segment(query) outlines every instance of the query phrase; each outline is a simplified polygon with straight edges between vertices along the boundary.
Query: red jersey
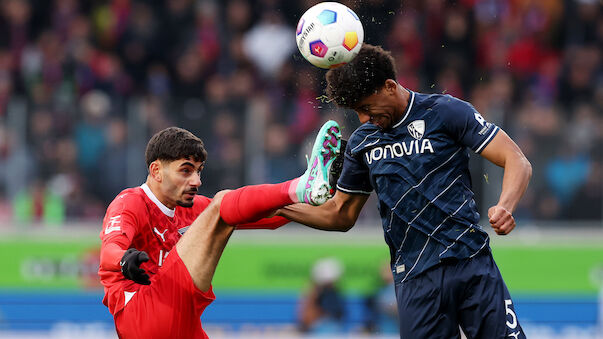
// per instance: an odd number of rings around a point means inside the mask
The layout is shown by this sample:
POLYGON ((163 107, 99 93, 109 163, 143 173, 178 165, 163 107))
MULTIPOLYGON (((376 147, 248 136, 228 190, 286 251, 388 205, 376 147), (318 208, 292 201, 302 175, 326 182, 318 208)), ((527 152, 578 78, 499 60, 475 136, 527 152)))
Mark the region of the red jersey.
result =
MULTIPOLYGON (((119 194, 108 207, 100 234, 102 242, 101 253, 101 259, 108 244, 117 244, 124 250, 132 247, 145 252, 149 255, 150 260, 141 265, 152 279, 162 265, 167 255, 181 237, 178 230, 191 224, 197 217, 210 203, 212 199, 199 195, 195 196, 193 206, 189 208, 178 206, 174 209, 170 209, 159 201, 147 185, 143 184, 139 187, 126 189, 119 194)), ((143 286, 125 278, 119 269, 111 270, 102 268, 103 266, 116 265, 120 258, 109 258, 116 263, 106 262, 102 259, 99 275, 105 291, 103 302, 114 316, 126 305, 125 292, 136 292, 143 286)), ((245 229, 264 228, 273 229, 284 225, 289 220, 279 217, 275 217, 236 227, 245 229)))
MULTIPOLYGON (((126 189, 119 194, 109 206, 103 221, 103 226, 100 237, 104 245, 111 242, 114 238, 126 236, 130 243, 129 248, 133 247, 148 253, 150 260, 140 266, 152 277, 162 265, 165 258, 181 236, 177 230, 183 227, 189 226, 210 203, 211 199, 199 195, 195 196, 193 206, 189 208, 181 207, 170 209, 161 203, 150 190, 146 184, 139 187, 126 189)), ((125 278, 121 272, 104 270, 101 265, 99 275, 105 290, 105 295, 103 302, 113 315, 125 307, 123 291, 133 292, 138 290, 141 285, 125 278)))

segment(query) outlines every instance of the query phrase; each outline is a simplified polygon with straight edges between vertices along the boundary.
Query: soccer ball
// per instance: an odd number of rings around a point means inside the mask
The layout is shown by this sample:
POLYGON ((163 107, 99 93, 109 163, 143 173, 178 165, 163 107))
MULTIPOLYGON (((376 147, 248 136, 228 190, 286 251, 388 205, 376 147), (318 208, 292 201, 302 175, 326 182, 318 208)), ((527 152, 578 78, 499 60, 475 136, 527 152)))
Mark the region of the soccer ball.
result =
POLYGON ((308 9, 299 20, 296 31, 296 40, 299 51, 310 63, 321 68, 333 68, 351 61, 358 53, 362 45, 364 36, 363 26, 357 15, 350 9, 344 5, 336 2, 322 2, 308 9))

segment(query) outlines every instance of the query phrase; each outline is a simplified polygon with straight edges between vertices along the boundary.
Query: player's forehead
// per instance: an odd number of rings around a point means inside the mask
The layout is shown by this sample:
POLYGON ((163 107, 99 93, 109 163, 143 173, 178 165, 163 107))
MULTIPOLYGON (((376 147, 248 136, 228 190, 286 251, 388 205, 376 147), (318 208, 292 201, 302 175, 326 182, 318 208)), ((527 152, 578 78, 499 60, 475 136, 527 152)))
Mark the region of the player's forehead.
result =
POLYGON ((360 109, 364 107, 373 105, 378 103, 382 100, 379 95, 379 93, 381 92, 377 91, 374 93, 364 97, 357 102, 354 106, 354 109, 360 109))
POLYGON ((202 168, 204 164, 204 162, 195 160, 194 157, 190 156, 186 156, 172 161, 170 164, 171 166, 176 168, 183 167, 192 167, 196 169, 202 168))

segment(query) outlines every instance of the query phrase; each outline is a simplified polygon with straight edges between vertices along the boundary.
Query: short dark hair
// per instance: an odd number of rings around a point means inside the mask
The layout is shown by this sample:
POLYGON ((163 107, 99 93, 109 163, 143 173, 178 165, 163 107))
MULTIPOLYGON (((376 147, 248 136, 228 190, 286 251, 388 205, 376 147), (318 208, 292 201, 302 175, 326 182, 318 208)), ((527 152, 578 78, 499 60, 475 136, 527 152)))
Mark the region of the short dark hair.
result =
POLYGON ((373 94, 384 86, 387 79, 391 79, 396 81, 396 75, 395 62, 390 52, 385 50, 379 46, 375 46, 368 44, 363 45, 357 56, 348 63, 339 67, 331 69, 326 73, 327 86, 326 90, 328 98, 334 101, 339 107, 353 108, 356 103, 366 97, 373 94))
POLYGON ((164 161, 172 161, 190 157, 196 161, 204 162, 207 157, 207 153, 205 149, 203 141, 190 132, 184 129, 176 127, 169 127, 158 132, 151 138, 146 147, 145 156, 146 164, 148 168, 152 162, 158 159, 164 161))

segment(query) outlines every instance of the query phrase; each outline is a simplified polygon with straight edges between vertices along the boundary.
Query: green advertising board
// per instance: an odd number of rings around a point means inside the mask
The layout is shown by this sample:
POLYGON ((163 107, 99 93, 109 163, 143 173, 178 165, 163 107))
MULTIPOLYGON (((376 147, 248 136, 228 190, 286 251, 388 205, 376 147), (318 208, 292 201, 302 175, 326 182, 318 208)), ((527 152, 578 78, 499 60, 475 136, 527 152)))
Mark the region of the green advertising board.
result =
MULTIPOLYGON (((220 289, 248 291, 285 292, 299 291, 308 286, 312 264, 320 258, 331 257, 339 259, 345 268, 340 285, 347 291, 354 293, 367 293, 375 287, 379 279, 379 271, 388 261, 388 250, 382 239, 371 237, 336 235, 322 236, 321 232, 314 231, 303 237, 280 231, 264 239, 260 236, 235 235, 225 250, 215 275, 214 286, 220 289)), ((100 289, 96 272, 98 267, 99 243, 98 236, 89 235, 73 237, 26 236, 5 236, 0 242, 0 255, 2 266, 0 277, 0 289, 100 289)), ((603 272, 603 244, 591 242, 585 244, 581 242, 559 244, 542 241, 537 244, 492 244, 494 256, 510 290, 515 293, 549 293, 594 294, 600 289, 603 272)))
POLYGON ((99 250, 100 241, 90 236, 62 239, 53 236, 43 237, 38 236, 24 237, 4 237, 0 242, 0 257, 2 264, 0 276, 0 288, 41 289, 58 288, 62 289, 99 288, 97 275, 99 250))

